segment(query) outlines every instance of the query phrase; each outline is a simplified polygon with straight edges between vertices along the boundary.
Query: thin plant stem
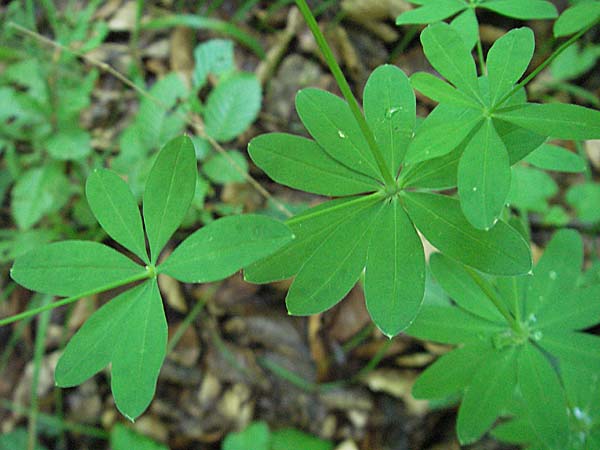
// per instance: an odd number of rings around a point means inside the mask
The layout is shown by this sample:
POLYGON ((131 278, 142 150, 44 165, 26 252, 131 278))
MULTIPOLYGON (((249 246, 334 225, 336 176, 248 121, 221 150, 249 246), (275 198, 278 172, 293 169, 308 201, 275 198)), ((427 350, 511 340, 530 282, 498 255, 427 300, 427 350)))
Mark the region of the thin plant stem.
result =
POLYGON ((358 371, 351 379, 351 381, 359 381, 375 369, 384 358, 392 343, 394 339, 386 339, 383 345, 379 348, 375 354, 363 368, 358 371))
POLYGON ((512 294, 513 306, 515 317, 516 322, 521 322, 522 319, 521 314, 521 306, 519 303, 519 295, 517 281, 516 277, 512 277, 512 294))
POLYGON ((168 343, 167 348, 167 355, 175 348, 185 332, 201 312, 206 304, 206 299, 199 299, 196 304, 180 324, 171 339, 168 343))
POLYGON ((78 294, 49 304, 20 313, 4 319, 0 320, 0 327, 19 321, 46 311, 52 310, 62 306, 70 304, 84 298, 126 285, 134 282, 151 278, 155 276, 154 270, 148 269, 144 272, 136 275, 119 281, 78 294))
POLYGON ((487 76, 487 68, 483 53, 483 50, 481 38, 480 34, 478 32, 477 46, 476 44, 477 49, 478 61, 481 75, 483 76, 487 76))
POLYGON ((376 143, 374 136, 362 113, 359 105, 341 69, 334 56, 332 51, 318 25, 315 18, 305 0, 295 0, 297 5, 316 41, 318 46, 322 53, 336 82, 348 104, 352 113, 368 144, 370 150, 375 159, 386 186, 391 187, 395 186, 395 182, 392 173, 376 143))
MULTIPOLYGON (((45 44, 70 53, 80 58, 90 64, 111 75, 136 92, 141 96, 148 99, 160 107, 165 110, 170 110, 162 101, 145 90, 108 64, 104 62, 73 49, 67 47, 46 37, 27 29, 13 22, 9 22, 8 26, 13 28, 23 34, 33 38, 45 44)), ((194 129, 195 133, 202 138, 208 141, 211 146, 226 159, 229 164, 261 195, 267 200, 272 202, 286 217, 292 217, 293 215, 285 206, 285 205, 273 197, 268 191, 234 160, 224 148, 213 138, 206 134, 203 121, 197 116, 190 117, 180 112, 176 111, 175 113, 194 129)))
POLYGON ((527 85, 532 80, 561 54, 582 36, 599 22, 599 20, 597 20, 592 23, 574 35, 568 40, 565 42, 556 50, 532 72, 512 89, 512 90, 499 100, 492 108, 490 112, 494 112, 506 101, 510 98, 523 87, 527 85))
POLYGON ((345 353, 351 352, 353 350, 361 344, 372 334, 376 327, 374 323, 370 323, 361 329, 361 330, 345 343, 342 345, 342 349, 343 349, 345 353))

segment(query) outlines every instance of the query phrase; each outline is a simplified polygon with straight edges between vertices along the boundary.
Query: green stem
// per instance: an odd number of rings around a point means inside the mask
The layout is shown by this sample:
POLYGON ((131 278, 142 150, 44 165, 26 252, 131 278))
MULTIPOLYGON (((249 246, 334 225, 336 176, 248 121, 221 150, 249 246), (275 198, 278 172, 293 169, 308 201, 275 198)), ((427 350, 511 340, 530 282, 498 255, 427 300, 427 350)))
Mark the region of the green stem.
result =
POLYGON ((155 277, 155 268, 148 268, 145 272, 139 274, 123 280, 116 282, 75 295, 47 305, 32 309, 16 315, 0 320, 0 327, 10 324, 15 322, 38 314, 42 312, 51 310, 74 302, 84 298, 132 283, 138 281, 155 277))
POLYGON ((518 91, 532 80, 561 54, 600 21, 597 20, 580 31, 565 42, 553 53, 533 71, 495 104, 490 111, 490 113, 495 111, 506 101, 510 98, 518 91))
POLYGON ((492 302, 496 308, 505 318, 514 330, 521 330, 517 322, 508 309, 501 298, 498 295, 492 286, 480 275, 474 270, 465 266, 465 269, 480 288, 492 302))
POLYGON ((181 338, 185 332, 200 313, 203 309, 206 303, 206 299, 199 299, 193 309, 192 309, 188 314, 178 327, 170 341, 168 342, 167 349, 167 354, 169 354, 177 345, 181 338))
POLYGON ((387 187, 392 187, 396 185, 391 171, 377 145, 374 136, 361 111, 359 104, 354 96, 348 83, 327 42, 317 23, 315 18, 305 0, 295 0, 296 4, 304 18, 316 41, 330 69, 360 128, 368 144, 369 148, 377 163, 378 167, 387 187))
POLYGON ((391 345, 394 339, 387 339, 385 343, 380 347, 370 361, 351 378, 351 381, 357 381, 363 378, 371 372, 378 366, 381 361, 385 356, 391 345))
POLYGON ((477 47, 478 61, 480 69, 480 72, 482 76, 487 76, 487 69, 483 53, 483 49, 482 44, 481 37, 478 32, 477 47))
POLYGON ((521 311, 521 307, 519 303, 519 295, 517 281, 516 277, 512 277, 512 285, 513 307, 516 321, 520 323, 522 318, 521 311))

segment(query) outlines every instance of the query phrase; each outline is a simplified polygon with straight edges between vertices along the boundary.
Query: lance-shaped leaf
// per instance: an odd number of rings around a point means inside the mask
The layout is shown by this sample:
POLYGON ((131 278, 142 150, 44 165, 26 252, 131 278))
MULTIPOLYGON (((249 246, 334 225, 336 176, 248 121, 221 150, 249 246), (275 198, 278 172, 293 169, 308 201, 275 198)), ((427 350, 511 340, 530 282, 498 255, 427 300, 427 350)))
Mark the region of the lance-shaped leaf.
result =
POLYGON ((86 195, 88 203, 92 212, 104 230, 117 242, 134 253, 145 262, 149 263, 145 242, 144 232, 141 218, 137 203, 127 184, 114 172, 103 168, 92 172, 86 181, 86 195))
POLYGON ((92 376, 107 366, 112 360, 115 348, 122 337, 125 320, 131 313, 131 309, 137 305, 139 297, 146 298, 148 288, 146 282, 121 294, 104 305, 93 314, 70 340, 59 360, 55 372, 55 380, 58 387, 69 387, 79 385, 92 376))
POLYGON ((434 246, 447 255, 477 269, 487 273, 501 275, 518 275, 527 273, 531 268, 531 258, 529 246, 520 233, 502 221, 498 222, 495 227, 488 231, 479 230, 470 225, 461 212, 459 202, 447 196, 425 193, 410 192, 402 195, 404 204, 411 219, 417 227, 434 246))
POLYGON ((513 18, 525 20, 536 19, 550 19, 558 16, 557 10, 553 4, 548 1, 540 0, 495 0, 482 3, 479 6, 505 16, 513 18))
POLYGON ((457 422, 457 431, 460 443, 464 445, 478 440, 492 424, 511 400, 517 383, 515 366, 516 352, 515 348, 509 348, 502 353, 494 352, 482 361, 479 369, 475 373, 469 386, 466 390, 459 410, 457 422))
POLYGON ((285 279, 296 275, 302 266, 336 227, 350 216, 380 201, 379 197, 371 196, 366 197, 355 197, 332 200, 312 208, 285 222, 295 235, 295 239, 276 253, 245 268, 244 273, 245 280, 252 283, 266 283, 285 279))
POLYGON ((460 107, 448 104, 439 104, 418 128, 405 156, 405 164, 413 164, 446 155, 458 147, 483 120, 481 112, 471 108, 460 107))
POLYGON ((472 225, 479 229, 489 229, 496 223, 504 207, 511 183, 511 174, 508 153, 491 120, 488 118, 468 143, 458 165, 458 190, 463 213, 472 225))
POLYGON ((488 76, 490 93, 490 104, 495 105, 498 100, 510 91, 513 87, 524 74, 533 56, 535 45, 535 39, 532 29, 524 27, 512 30, 496 41, 489 51, 487 57, 488 76))
POLYGON ((416 119, 416 103, 415 96, 408 79, 402 70, 392 65, 382 65, 372 72, 364 88, 363 105, 366 119, 374 135, 377 144, 391 170, 396 174, 399 169, 414 131, 416 119))
POLYGON ((413 386, 412 391, 413 396, 420 399, 440 399, 445 398, 457 393, 461 393, 469 384, 475 372, 480 366, 482 359, 489 357, 494 350, 489 342, 481 341, 471 343, 456 349, 440 357, 421 374, 413 386))
POLYGON ((582 330, 589 328, 600 322, 600 284, 593 286, 575 289, 572 292, 554 299, 552 303, 546 303, 544 308, 540 310, 536 316, 539 328, 582 330))
POLYGON ((477 77, 477 73, 474 61, 462 37, 449 25, 443 22, 428 26, 421 34, 421 40, 424 52, 429 61, 436 70, 459 89, 480 102, 482 102, 482 98, 477 77))
POLYGON ((383 207, 374 225, 378 232, 372 239, 368 252, 365 279, 365 290, 366 306, 373 321, 383 333, 390 337, 394 336, 407 327, 413 321, 419 310, 423 299, 425 284, 425 258, 422 243, 412 223, 397 199, 397 197, 383 207))
POLYGON ((293 188, 322 195, 333 196, 342 196, 375 191, 380 188, 381 184, 359 172, 355 171, 340 163, 323 150, 316 142, 299 136, 280 133, 272 133, 259 136, 251 141, 248 147, 248 151, 253 161, 275 181, 293 188))
POLYGON ((143 204, 143 212, 146 231, 150 247, 151 261, 155 263, 163 247, 180 225, 188 210, 195 192, 197 172, 194 147, 190 138, 186 136, 181 136, 167 143, 159 153, 148 177, 145 190, 143 204))
POLYGON ((154 396, 158 377, 166 352, 167 337, 168 331, 164 310, 156 279, 152 279, 143 284, 144 289, 143 293, 137 297, 135 304, 130 308, 129 313, 125 318, 113 356, 111 375, 111 387, 116 405, 120 412, 132 421, 144 412, 154 396))
POLYGON ((420 92, 427 97, 437 102, 462 107, 480 109, 480 105, 471 97, 451 85, 443 80, 427 72, 417 72, 410 77, 410 82, 414 89, 420 92))
POLYGON ((547 170, 573 173, 577 173, 585 171, 586 163, 579 155, 561 147, 548 144, 544 144, 528 155, 525 159, 525 161, 539 168, 547 170))
POLYGON ((469 7, 454 18, 449 24, 460 34, 468 49, 473 49, 475 46, 479 38, 479 25, 475 11, 475 8, 471 8, 469 7))
POLYGON ((340 301, 351 289, 357 281, 365 266, 371 233, 372 225, 382 205, 379 203, 350 216, 336 227, 329 235, 325 237, 321 244, 302 266, 288 292, 286 303, 288 312, 293 315, 308 315, 322 312, 330 308, 340 301))
POLYGON ((499 119, 504 120, 542 135, 555 138, 579 140, 592 139, 600 139, 600 111, 594 110, 576 105, 555 103, 551 104, 529 104, 500 110, 493 115, 499 119))
POLYGON ((397 17, 396 22, 397 25, 415 24, 425 24, 437 22, 445 19, 467 8, 467 6, 462 0, 430 0, 432 1, 423 2, 421 7, 406 12, 397 17))
POLYGON ((549 307, 564 296, 570 295, 574 289, 583 264, 583 245, 579 234, 573 230, 560 230, 551 240, 533 271, 533 276, 528 286, 525 310, 527 314, 534 314, 549 307))
POLYGON ((463 144, 451 152, 441 157, 425 161, 411 165, 401 172, 400 184, 404 187, 414 187, 432 190, 441 190, 451 188, 457 186, 457 173, 459 161, 465 148, 463 144))
POLYGON ((257 215, 243 215, 221 218, 198 230, 183 241, 174 251, 165 262, 158 267, 158 271, 184 282, 197 283, 211 282, 228 277, 242 268, 258 260, 271 254, 291 241, 293 236, 289 228, 282 223, 269 217, 257 215))
POLYGON ((111 248, 99 243, 73 240, 49 244, 34 250, 16 259, 11 270, 11 276, 15 281, 28 289, 47 294, 62 296, 69 296, 83 293, 90 290, 117 283, 145 273, 145 269, 111 248))
POLYGON ((600 373, 600 337, 586 333, 565 331, 556 329, 552 331, 546 330, 542 331, 542 336, 538 342, 541 347, 551 355, 559 360, 559 364, 572 366, 600 373))
POLYGON ((556 21, 553 29, 555 37, 564 37, 578 32, 600 19, 600 2, 596 1, 591 1, 589 2, 581 2, 565 10, 556 21))
POLYGON ((300 90, 296 97, 296 109, 305 127, 320 146, 324 148, 327 153, 339 162, 351 169, 362 173, 376 180, 381 179, 377 164, 361 131, 347 103, 337 96, 326 91, 312 88, 300 90))
POLYGON ((460 307, 478 316, 492 321, 501 323, 505 320, 502 316, 489 300, 486 295, 465 270, 461 264, 447 257, 440 253, 434 253, 430 258, 430 268, 435 278, 438 282, 456 303, 460 307))
POLYGON ((510 164, 513 165, 523 159, 541 146, 546 141, 547 137, 517 126, 508 122, 500 120, 492 119, 496 130, 501 138, 509 154, 510 164))

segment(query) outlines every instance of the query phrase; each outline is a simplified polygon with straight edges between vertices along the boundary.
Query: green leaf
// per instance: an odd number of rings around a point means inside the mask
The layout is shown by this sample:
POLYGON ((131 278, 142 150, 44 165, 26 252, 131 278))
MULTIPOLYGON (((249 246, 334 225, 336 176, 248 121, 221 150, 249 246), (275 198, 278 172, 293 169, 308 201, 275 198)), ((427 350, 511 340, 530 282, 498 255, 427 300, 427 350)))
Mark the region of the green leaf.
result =
MULTIPOLYGON (((550 71, 555 82, 564 82, 569 80, 573 80, 590 71, 595 65, 600 56, 600 45, 591 45, 587 43, 582 45, 575 43, 565 49, 561 54, 556 57, 550 66, 550 71)), ((597 107, 599 100, 593 93, 592 95, 593 100, 589 100, 592 104, 596 103, 597 107)), ((553 83, 560 89, 564 84, 553 83)))
POLYGON ((413 88, 420 92, 427 97, 439 103, 448 104, 455 106, 471 108, 479 108, 478 103, 462 91, 460 91, 441 79, 427 72, 415 72, 410 78, 410 82, 413 88))
POLYGON ((396 18, 396 25, 416 24, 425 24, 437 22, 445 19, 468 7, 462 0, 432 0, 424 3, 422 7, 405 12, 396 18))
POLYGON ((536 440, 535 445, 542 445, 546 448, 556 449, 567 448, 567 438, 569 434, 569 428, 565 411, 567 407, 561 382, 555 370, 545 356, 531 344, 527 343, 523 347, 519 358, 518 371, 519 388, 526 406, 523 413, 535 434, 536 440))
POLYGON ((463 144, 446 155, 411 165, 401 172, 400 182, 402 187, 414 187, 432 190, 439 190, 448 189, 456 186, 457 182, 457 174, 459 161, 465 148, 463 144))
POLYGON ((136 432, 119 423, 116 423, 111 430, 110 435, 110 445, 112 450, 129 450, 133 449, 138 450, 169 450, 166 446, 162 445, 143 435, 136 432))
POLYGON ((132 421, 144 412, 154 397, 158 375, 166 353, 167 338, 168 330, 163 306, 156 279, 144 283, 143 290, 123 321, 119 339, 114 349, 111 374, 111 387, 117 408, 126 417, 132 421))
POLYGON ((183 282, 202 283, 220 280, 225 278, 260 259, 270 255, 291 241, 294 237, 286 225, 266 216, 254 215, 242 215, 222 218, 198 230, 183 241, 174 251, 165 262, 158 267, 158 271, 169 275, 183 282))
POLYGON ((548 1, 540 0, 495 0, 482 3, 479 6, 505 16, 513 18, 525 20, 534 19, 550 19, 558 17, 557 11, 553 4, 548 1))
POLYGON ((552 303, 547 303, 545 308, 537 314, 538 321, 537 321, 539 328, 583 330, 592 327, 600 322, 600 289, 600 285, 596 285, 590 287, 574 289, 571 293, 559 298, 552 303))
POLYGON ((320 89, 308 88, 299 91, 296 97, 296 109, 305 127, 320 146, 332 157, 349 168, 362 173, 376 180, 380 180, 381 176, 374 158, 370 152, 368 145, 347 103, 335 95, 320 89))
POLYGON ((576 210, 578 218, 582 221, 588 223, 595 223, 600 222, 600 208, 597 207, 600 203, 600 184, 589 182, 570 187, 567 193, 566 198, 567 202, 576 210))
POLYGON ((505 329, 506 325, 489 321, 459 308, 450 306, 428 305, 424 304, 412 325, 406 330, 406 334, 421 339, 447 344, 457 345, 476 342, 491 342, 492 337, 505 329))
POLYGON ((479 25, 475 11, 475 8, 467 8, 453 19, 449 24, 460 34, 468 49, 473 49, 475 46, 479 38, 479 25))
POLYGON ((45 143, 48 152, 55 160, 78 160, 84 158, 90 154, 92 150, 91 143, 91 137, 89 133, 78 127, 78 124, 72 124, 68 127, 64 127, 58 130, 55 134, 51 135, 45 143))
POLYGON ((229 433, 223 441, 222 450, 246 450, 250 449, 261 450, 271 450, 271 434, 267 424, 263 422, 253 422, 243 431, 236 433, 229 433))
POLYGON ((430 25, 421 33, 421 40, 426 57, 435 69, 459 89, 481 103, 482 98, 477 79, 477 73, 475 63, 462 37, 449 25, 443 22, 430 25))
POLYGON ((418 128, 405 156, 405 164, 413 164, 445 155, 456 149, 483 120, 481 112, 471 108, 460 107, 448 104, 439 104, 418 128))
POLYGON ((209 158, 202 166, 203 173, 214 183, 218 184, 237 183, 241 183, 246 181, 244 174, 248 172, 248 163, 246 158, 241 152, 234 150, 225 152, 227 154, 218 153, 209 158), (242 171, 242 173, 235 169, 230 159, 234 161, 242 171))
POLYGON ((585 333, 564 331, 555 329, 551 332, 549 329, 542 332, 543 336, 538 342, 540 346, 554 357, 558 359, 560 365, 566 365, 580 368, 580 370, 590 370, 596 373, 600 372, 600 337, 585 333))
POLYGON ((208 74, 212 73, 218 76, 225 74, 235 69, 234 60, 234 55, 233 42, 225 39, 212 39, 198 45, 194 50, 194 60, 195 64, 192 79, 193 83, 196 88, 201 88, 206 82, 208 74))
POLYGON ((549 210, 548 200, 558 192, 558 186, 551 176, 544 172, 536 169, 522 166, 515 166, 512 168, 511 183, 511 188, 508 195, 507 204, 524 211, 532 211, 544 213, 549 210))
POLYGON ((396 197, 389 203, 384 206, 374 224, 377 234, 373 238, 368 250, 365 280, 365 296, 367 309, 374 322, 383 333, 389 337, 395 336, 412 323, 422 304, 425 286, 425 257, 422 243, 412 223, 396 197))
POLYGON ((479 229, 489 229, 497 222, 504 207, 511 183, 511 174, 508 153, 491 120, 487 119, 481 127, 469 141, 461 158, 458 168, 458 190, 463 213, 472 225, 479 229))
MULTIPOLYGON (((27 430, 23 428, 18 428, 10 432, 4 433, 0 437, 0 450, 15 450, 28 449, 29 435, 27 430)), ((47 447, 43 446, 36 442, 33 450, 47 450, 47 447)))
POLYGON ((535 38, 533 32, 530 28, 521 28, 513 29, 496 41, 489 51, 487 57, 488 76, 490 89, 490 104, 495 105, 504 95, 508 93, 524 74, 533 56, 535 45, 535 38))
POLYGON ((171 141, 160 151, 148 177, 144 194, 143 209, 144 221, 148 238, 152 263, 156 262, 161 250, 180 225, 188 210, 194 195, 197 174, 195 154, 192 142, 188 136, 182 136, 171 141))
MULTIPOLYGON (((273 432, 270 450, 299 450, 303 449, 318 450, 333 450, 334 444, 303 432, 299 430, 291 428, 285 428, 273 432)), ((246 450, 249 448, 247 447, 242 450, 246 450)))
POLYGON ((518 275, 527 273, 531 268, 531 257, 528 243, 523 238, 520 233, 502 221, 498 222, 495 227, 488 231, 478 230, 468 223, 461 212, 459 202, 449 197, 435 194, 411 192, 402 195, 402 199, 411 219, 417 227, 433 245, 445 254, 463 263, 487 273, 499 275, 518 275))
POLYGON ((293 315, 309 315, 323 312, 338 303, 351 289, 355 284, 364 268, 371 235, 372 225, 381 207, 379 203, 372 206, 362 209, 339 224, 326 236, 300 269, 288 292, 286 303, 288 312, 293 315))
POLYGON ((58 387, 70 387, 79 385, 107 366, 112 360, 115 348, 121 339, 125 320, 137 304, 140 297, 145 298, 147 287, 146 283, 126 291, 108 302, 100 308, 92 315, 69 341, 57 364, 55 372, 55 380, 58 387))
POLYGON ((69 296, 78 294, 115 283, 144 273, 145 269, 111 248, 95 242, 70 240, 49 244, 34 250, 16 259, 11 270, 11 276, 15 281, 28 289, 38 292, 60 296, 69 296))
POLYGON ((556 21, 554 24, 554 36, 558 38, 574 34, 587 27, 596 21, 600 18, 600 3, 592 1, 575 5, 565 10, 556 21))
POLYGON ((499 120, 492 119, 496 130, 504 143, 509 155, 511 166, 523 159, 542 145, 546 141, 547 137, 530 131, 510 123, 499 120))
POLYGON ((504 120, 542 135, 555 138, 579 140, 594 139, 600 139, 600 112, 577 105, 553 103, 554 104, 529 104, 500 110, 493 115, 499 119, 504 120))
POLYGON ((105 169, 93 170, 87 180, 86 187, 86 196, 92 212, 104 230, 117 242, 134 253, 145 262, 149 263, 145 242, 143 227, 138 205, 126 183, 114 172, 105 169))
POLYGON ((262 260, 246 268, 244 272, 245 280, 254 283, 266 283, 285 279, 296 275, 306 261, 341 222, 346 221, 350 217, 380 201, 380 198, 371 196, 367 197, 355 197, 332 200, 312 208, 285 222, 296 236, 292 242, 273 255, 262 260))
POLYGON ((363 105, 366 119, 374 135, 376 142, 393 174, 397 174, 414 131, 416 119, 416 103, 415 96, 408 79, 402 70, 392 65, 382 65, 372 72, 364 88, 363 105))
POLYGON ((297 136, 279 133, 272 133, 259 136, 251 141, 248 147, 248 151, 252 160, 274 180, 279 183, 303 191, 330 196, 342 196, 375 191, 382 186, 378 182, 341 164, 330 156, 314 141, 297 136))
POLYGON ((461 264, 447 257, 440 253, 434 253, 430 258, 430 267, 433 274, 438 283, 442 286, 444 290, 456 303, 460 307, 471 313, 491 321, 502 323, 504 322, 504 318, 492 304, 485 294, 461 264))
POLYGON ((583 245, 579 234, 573 230, 562 230, 556 233, 548 245, 539 261, 533 270, 533 274, 528 286, 525 307, 526 314, 536 314, 572 292, 575 287, 582 268, 583 260, 583 245))
POLYGON ((474 342, 456 349, 440 357, 421 374, 413 386, 412 393, 415 398, 422 399, 438 399, 447 397, 457 393, 461 393, 470 383, 474 373, 481 365, 482 360, 490 357, 494 350, 489 342, 474 342))
POLYGON ((525 158, 525 161, 539 168, 548 170, 571 173, 577 173, 585 171, 586 167, 586 162, 578 155, 564 148, 548 144, 544 144, 525 158))
POLYGON ((252 74, 241 73, 230 77, 220 82, 208 97, 204 113, 205 125, 205 130, 208 135, 220 142, 228 142, 240 135, 254 122, 260 109, 262 97, 261 87, 256 77, 252 74))
POLYGON ((502 353, 494 352, 481 361, 479 369, 475 372, 469 386, 466 390, 458 413, 457 430, 459 441, 464 445, 471 443, 479 439, 493 423, 512 398, 517 382, 515 364, 516 356, 514 348, 510 348, 502 353))

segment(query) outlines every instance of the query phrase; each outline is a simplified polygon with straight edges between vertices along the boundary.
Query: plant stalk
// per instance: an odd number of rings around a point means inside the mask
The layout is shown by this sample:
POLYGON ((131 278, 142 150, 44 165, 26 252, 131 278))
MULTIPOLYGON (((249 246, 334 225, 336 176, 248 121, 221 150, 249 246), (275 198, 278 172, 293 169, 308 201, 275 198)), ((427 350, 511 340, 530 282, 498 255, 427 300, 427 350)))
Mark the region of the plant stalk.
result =
POLYGON ((395 183, 393 175, 377 145, 373 134, 347 81, 328 44, 316 21, 316 20, 305 0, 295 0, 296 4, 304 18, 318 45, 332 73, 358 124, 369 146, 371 152, 375 159, 379 169, 387 187, 394 187, 395 183))
POLYGON ((72 303, 81 299, 87 297, 97 294, 119 287, 138 281, 151 278, 155 275, 155 271, 147 270, 144 272, 126 279, 84 292, 46 305, 23 312, 4 319, 0 320, 0 327, 13 323, 20 320, 25 319, 38 314, 42 312, 51 310, 72 303))

